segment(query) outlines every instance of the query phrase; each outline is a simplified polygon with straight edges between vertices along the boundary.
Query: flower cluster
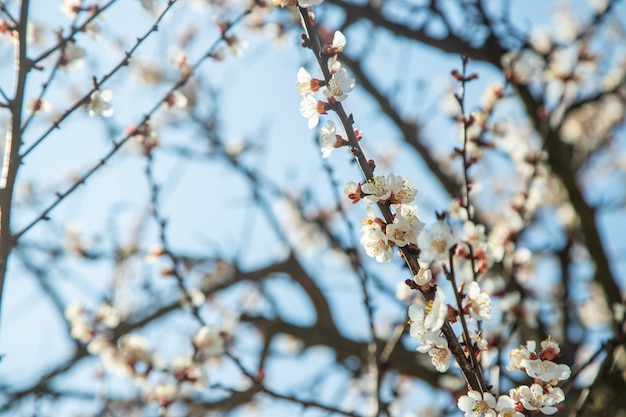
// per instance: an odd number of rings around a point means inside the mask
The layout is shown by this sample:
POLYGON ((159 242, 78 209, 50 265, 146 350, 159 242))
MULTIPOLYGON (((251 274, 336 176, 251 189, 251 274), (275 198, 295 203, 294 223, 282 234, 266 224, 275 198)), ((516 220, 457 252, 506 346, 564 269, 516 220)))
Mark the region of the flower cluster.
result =
POLYGON ((394 214, 394 221, 388 224, 382 219, 377 216, 375 210, 371 207, 367 207, 366 216, 359 218, 362 225, 360 242, 368 255, 375 258, 380 262, 388 262, 392 259, 393 253, 392 247, 397 246, 401 247, 408 246, 416 247, 421 230, 424 226, 417 214, 417 206, 409 204, 413 201, 417 192, 411 180, 392 173, 387 176, 377 176, 372 178, 364 184, 349 182, 344 189, 344 193, 355 203, 361 200, 369 204, 385 204, 390 203, 394 214))
POLYGON ((494 395, 488 392, 482 393, 472 390, 459 398, 457 405, 464 412, 466 417, 480 416, 501 417, 523 417, 531 413, 540 412, 547 415, 555 414, 558 410, 558 404, 564 401, 565 397, 563 390, 555 386, 561 381, 566 380, 570 377, 571 371, 567 365, 557 364, 550 360, 560 355, 559 345, 550 337, 541 342, 541 350, 538 355, 535 351, 536 345, 535 341, 528 341, 526 345, 512 350, 509 354, 510 362, 507 367, 508 371, 522 370, 535 380, 531 386, 522 385, 509 390, 509 394, 500 396, 496 399, 494 395))
POLYGON ((328 59, 328 68, 330 76, 328 80, 317 79, 312 77, 310 73, 304 68, 300 68, 297 75, 297 86, 299 94, 302 98, 300 108, 300 112, 302 116, 308 119, 308 126, 311 130, 319 124, 319 116, 326 113, 332 105, 345 100, 350 92, 355 88, 355 79, 348 76, 346 71, 336 59, 336 55, 344 50, 346 43, 346 38, 340 31, 336 31, 333 38, 332 44, 327 46, 325 52, 328 59), (323 94, 328 101, 321 101, 316 98, 315 93, 324 87, 323 94))
POLYGON ((153 400, 165 406, 174 401, 191 397, 197 395, 197 390, 206 388, 208 381, 208 367, 214 359, 221 356, 225 350, 225 342, 228 336, 225 332, 208 326, 201 326, 191 338, 191 348, 188 355, 178 356, 168 363, 159 358, 150 346, 148 339, 138 333, 127 333, 116 339, 112 330, 119 327, 121 319, 119 311, 110 304, 104 304, 91 314, 80 303, 72 303, 66 310, 65 315, 70 324, 72 337, 86 344, 87 350, 90 354, 99 356, 105 370, 121 376, 130 376, 143 391, 145 399, 149 401, 153 400))
POLYGON ((432 363, 439 372, 445 372, 449 367, 449 362, 452 355, 448 347, 448 343, 441 335, 441 329, 448 314, 449 309, 445 301, 445 295, 440 287, 436 287, 436 291, 434 299, 428 302, 426 307, 416 304, 409 306, 409 315, 410 335, 419 341, 420 345, 417 349, 419 352, 428 353, 431 358, 432 363))

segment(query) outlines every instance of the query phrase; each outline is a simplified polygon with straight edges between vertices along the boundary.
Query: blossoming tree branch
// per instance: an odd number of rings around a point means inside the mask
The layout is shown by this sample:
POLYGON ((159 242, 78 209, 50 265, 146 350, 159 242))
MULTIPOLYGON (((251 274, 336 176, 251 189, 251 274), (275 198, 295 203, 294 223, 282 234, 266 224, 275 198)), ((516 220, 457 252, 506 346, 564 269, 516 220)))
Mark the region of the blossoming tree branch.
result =
POLYGON ((248 0, 223 2, 195 0, 4 0, 0 6, 0 102, 0 129, 4 135, 0 206, 0 415, 160 415, 165 416, 266 415, 531 417, 536 415, 621 416, 626 408, 626 276, 620 256, 625 228, 626 4, 621 0, 551 2, 531 7, 521 2, 439 1, 248 0))

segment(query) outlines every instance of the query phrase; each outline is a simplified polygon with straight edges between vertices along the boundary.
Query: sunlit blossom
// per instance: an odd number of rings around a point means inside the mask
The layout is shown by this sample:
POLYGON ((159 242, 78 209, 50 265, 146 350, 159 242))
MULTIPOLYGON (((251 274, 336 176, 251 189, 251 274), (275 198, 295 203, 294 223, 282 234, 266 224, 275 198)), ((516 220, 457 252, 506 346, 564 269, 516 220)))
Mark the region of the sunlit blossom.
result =
POLYGON ((347 93, 351 92, 355 86, 355 79, 347 77, 345 68, 340 70, 340 71, 333 73, 326 87, 323 92, 326 97, 333 97, 337 101, 343 101, 348 97, 347 93))
POLYGON ((464 417, 496 417, 496 413, 495 409, 496 405, 496 400, 492 393, 486 392, 482 394, 478 391, 470 390, 467 395, 462 396, 458 399, 457 404, 460 410, 464 412, 464 417))
POLYGON ((488 294, 480 289, 479 285, 476 281, 472 281, 468 286, 467 291, 468 302, 467 307, 472 318, 479 320, 490 321, 492 318, 491 314, 492 308, 492 301, 488 294))
POLYGON ((319 136, 320 138, 319 142, 322 154, 322 158, 326 158, 330 156, 332 152, 337 146, 339 140, 337 137, 335 124, 331 121, 327 121, 328 125, 321 128, 319 136))

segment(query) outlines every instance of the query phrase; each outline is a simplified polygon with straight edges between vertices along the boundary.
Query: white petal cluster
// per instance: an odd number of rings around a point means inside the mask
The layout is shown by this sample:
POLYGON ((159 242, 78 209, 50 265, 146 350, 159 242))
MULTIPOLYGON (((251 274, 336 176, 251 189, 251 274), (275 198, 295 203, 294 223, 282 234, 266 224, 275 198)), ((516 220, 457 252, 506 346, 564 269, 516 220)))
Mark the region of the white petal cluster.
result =
POLYGON ((530 386, 520 386, 510 390, 509 396, 502 396, 502 402, 506 404, 507 414, 501 413, 500 415, 505 416, 520 417, 514 412, 522 407, 526 410, 533 412, 539 411, 548 415, 555 414, 558 410, 557 405, 565 400, 564 392, 556 386, 558 382, 569 379, 571 371, 567 365, 557 364, 550 360, 560 354, 560 346, 550 337, 549 337, 540 344, 542 348, 538 355, 535 351, 537 344, 533 341, 528 341, 526 345, 512 350, 509 354, 510 363, 507 367, 507 371, 522 370, 536 382, 530 386))
POLYGON ((365 248, 367 253, 381 262, 388 262, 391 258, 393 246, 403 247, 417 244, 419 232, 424 226, 417 214, 418 206, 407 204, 413 201, 417 192, 411 180, 392 173, 386 177, 381 175, 372 178, 362 185, 350 182, 346 185, 344 192, 354 203, 362 199, 368 204, 392 202, 391 207, 395 213, 393 223, 387 224, 381 219, 376 218, 375 211, 369 206, 367 210, 368 215, 360 219, 364 226, 361 230, 361 243, 365 248))
MULTIPOLYGON (((336 54, 344 49, 346 45, 346 37, 338 30, 334 35, 332 44, 327 46, 325 51, 334 56, 328 60, 331 74, 330 79, 326 80, 313 78, 307 70, 301 67, 297 74, 296 83, 299 94, 303 99, 300 106, 300 112, 303 117, 309 119, 308 125, 311 130, 319 124, 319 114, 326 114, 326 110, 331 106, 346 99, 348 94, 353 90, 356 84, 355 79, 347 76, 347 72, 336 58, 336 54), (318 101, 314 94, 325 84, 323 94, 328 98, 329 102, 318 101)), ((300 7, 310 7, 320 4, 323 0, 299 0, 300 7)))
POLYGON ((520 386, 510 390, 509 395, 516 402, 522 404, 525 410, 534 411, 539 411, 547 415, 555 414, 559 409, 555 406, 565 400, 565 396, 562 390, 558 387, 546 386, 538 384, 532 384, 530 387, 526 386, 520 386))
POLYGON ((390 173, 387 177, 383 176, 376 176, 366 182, 362 187, 362 192, 367 195, 362 198, 367 204, 372 204, 389 200, 392 204, 407 204, 413 201, 417 192, 413 187, 413 183, 411 179, 399 176, 394 173, 390 173))

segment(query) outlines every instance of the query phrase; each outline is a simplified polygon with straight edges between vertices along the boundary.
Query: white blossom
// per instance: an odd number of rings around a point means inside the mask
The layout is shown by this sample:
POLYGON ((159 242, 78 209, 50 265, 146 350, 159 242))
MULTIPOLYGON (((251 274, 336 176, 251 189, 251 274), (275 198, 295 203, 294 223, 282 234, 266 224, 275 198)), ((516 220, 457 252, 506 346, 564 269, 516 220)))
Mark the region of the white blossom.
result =
POLYGON ((346 70, 342 68, 340 71, 333 73, 326 87, 323 92, 326 97, 332 97, 338 101, 343 101, 348 97, 347 94, 353 90, 355 86, 355 79, 347 77, 346 70))
POLYGON ((397 246, 402 247, 407 245, 410 243, 416 244, 417 240, 417 231, 412 228, 410 223, 404 218, 400 216, 397 216, 392 224, 387 225, 386 230, 386 234, 389 240, 393 241, 397 246))
POLYGON ((300 97, 304 97, 309 94, 313 93, 311 81, 312 81, 312 76, 305 68, 301 67, 297 74, 297 81, 296 83, 300 97))
POLYGON ((110 103, 113 94, 111 90, 107 89, 102 91, 98 90, 95 91, 91 94, 88 108, 90 117, 98 116, 109 117, 114 113, 114 111, 110 103))
POLYGON ((345 37, 341 31, 335 31, 330 49, 331 53, 336 54, 343 51, 346 45, 347 41, 345 37))
POLYGON ((114 307, 109 304, 102 304, 96 314, 96 319, 110 329, 115 328, 119 325, 121 319, 119 311, 114 307))
POLYGON ((444 220, 439 220, 433 225, 429 231, 421 231, 418 237, 418 246, 420 250, 419 259, 424 262, 427 263, 437 260, 443 260, 448 258, 450 249, 454 244, 454 239, 449 226, 444 220))
POLYGON ((307 94, 303 99, 300 105, 300 112, 302 116, 308 119, 308 125, 309 129, 313 129, 318 125, 319 121, 318 101, 313 94, 307 94))
POLYGON ((131 333, 132 334, 127 334, 121 337, 118 342, 119 352, 124 361, 129 364, 133 364, 137 362, 151 363, 152 355, 149 349, 148 341, 143 337, 139 335, 131 333))
POLYGON ((377 261, 383 263, 390 262, 393 257, 393 251, 391 247, 388 243, 388 239, 381 229, 372 229, 370 230, 366 230, 363 234, 360 240, 361 245, 363 246, 368 256, 376 258, 377 261))
POLYGON ((387 180, 384 176, 377 176, 370 179, 364 184, 362 185, 361 189, 364 194, 369 194, 362 198, 366 203, 371 204, 377 203, 380 200, 384 200, 388 199, 391 195, 391 189, 387 180))
POLYGON ((465 412, 465 417, 496 417, 496 413, 495 409, 496 405, 496 400, 492 393, 486 392, 482 394, 478 391, 470 390, 467 395, 463 395, 458 399, 457 404, 460 410, 465 412))
POLYGON ((467 294, 468 298, 468 302, 467 306, 471 317, 477 320, 490 321, 492 318, 491 314, 492 308, 492 301, 488 294, 480 289, 479 284, 475 281, 473 281, 469 284, 467 294))
POLYGON ((62 14, 69 18, 73 19, 77 16, 79 11, 80 11, 82 0, 63 0, 59 8, 62 14))
POLYGON ((554 406, 563 401, 565 397, 562 390, 559 388, 551 388, 548 384, 547 388, 548 392, 544 393, 544 387, 539 384, 534 384, 529 387, 527 386, 521 386, 510 390, 509 394, 514 401, 521 403, 526 410, 533 411, 538 410, 545 414, 550 415, 554 414, 559 410, 554 406))
POLYGON ((431 357, 431 361, 437 371, 443 373, 447 371, 450 364, 450 360, 452 356, 451 351, 446 347, 441 347, 435 346, 427 352, 431 357))
POLYGON ((336 133, 336 128, 334 122, 328 121, 328 127, 322 127, 319 134, 320 138, 319 142, 322 154, 322 158, 326 158, 330 156, 332 152, 336 147, 338 139, 336 133))
POLYGON ((224 353, 224 340, 219 331, 213 328, 206 326, 202 326, 193 338, 194 344, 198 350, 199 355, 203 357, 214 356, 218 356, 224 353))

